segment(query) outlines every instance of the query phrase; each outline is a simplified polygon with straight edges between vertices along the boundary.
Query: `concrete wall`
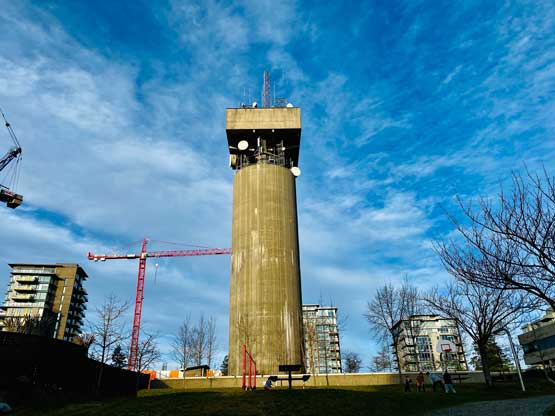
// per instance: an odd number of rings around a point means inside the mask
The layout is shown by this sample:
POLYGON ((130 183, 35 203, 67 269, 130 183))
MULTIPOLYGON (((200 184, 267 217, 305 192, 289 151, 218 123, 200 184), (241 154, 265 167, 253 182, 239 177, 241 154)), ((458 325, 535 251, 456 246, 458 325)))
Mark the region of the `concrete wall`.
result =
POLYGON ((300 108, 259 108, 255 109, 250 108, 246 109, 226 109, 226 129, 231 130, 268 129, 301 129, 301 121, 300 108))
MULTIPOLYGON (((398 374, 392 373, 357 373, 355 374, 342 374, 314 375, 306 382, 305 387, 339 387, 358 386, 381 385, 392 385, 400 383, 398 374)), ((184 389, 234 388, 240 388, 242 384, 242 377, 236 377, 228 376, 226 377, 218 377, 210 379, 202 378, 170 379, 157 380, 152 387, 184 389)), ((464 383, 484 383, 483 372, 465 372, 463 376, 466 378, 460 382, 464 383)), ((262 388, 268 376, 257 376, 257 387, 262 388)), ((277 381, 277 387, 287 387, 287 381, 277 381)), ((460 383, 457 379, 456 373, 452 373, 455 384, 460 383)), ((415 383, 416 373, 410 374, 414 384, 415 383)), ((296 381, 293 386, 302 386, 302 382, 296 381)))
POLYGON ((301 296, 295 179, 288 168, 270 164, 258 163, 239 170, 234 178, 232 241, 229 330, 229 374, 240 375, 242 367, 242 345, 245 344, 257 362, 257 372, 264 374, 277 374, 279 364, 303 364, 302 343, 302 325, 301 296))

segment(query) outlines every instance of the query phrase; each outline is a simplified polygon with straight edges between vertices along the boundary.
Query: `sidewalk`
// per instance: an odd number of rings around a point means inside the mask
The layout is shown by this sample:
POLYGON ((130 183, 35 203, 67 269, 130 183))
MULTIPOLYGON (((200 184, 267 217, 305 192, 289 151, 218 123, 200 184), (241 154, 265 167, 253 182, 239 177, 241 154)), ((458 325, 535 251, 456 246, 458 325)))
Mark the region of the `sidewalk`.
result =
POLYGON ((504 400, 498 401, 474 402, 455 407, 435 410, 424 415, 428 416, 474 416, 472 415, 487 416, 543 416, 546 410, 555 405, 555 395, 549 395, 523 399, 504 400))

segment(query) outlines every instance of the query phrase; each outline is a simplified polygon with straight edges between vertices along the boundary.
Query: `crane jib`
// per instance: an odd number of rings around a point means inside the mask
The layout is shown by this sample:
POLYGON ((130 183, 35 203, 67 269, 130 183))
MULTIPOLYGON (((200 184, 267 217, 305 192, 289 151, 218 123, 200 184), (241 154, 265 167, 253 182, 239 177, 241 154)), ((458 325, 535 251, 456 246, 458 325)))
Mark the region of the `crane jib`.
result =
POLYGON ((147 245, 148 239, 143 239, 141 252, 137 254, 95 254, 88 252, 86 257, 94 262, 101 261, 123 259, 139 259, 139 269, 137 279, 137 283, 134 314, 128 363, 128 369, 133 371, 137 370, 140 327, 143 300, 144 298, 144 286, 147 258, 152 257, 156 258, 165 257, 198 256, 231 254, 231 248, 206 248, 189 250, 147 251, 147 245))

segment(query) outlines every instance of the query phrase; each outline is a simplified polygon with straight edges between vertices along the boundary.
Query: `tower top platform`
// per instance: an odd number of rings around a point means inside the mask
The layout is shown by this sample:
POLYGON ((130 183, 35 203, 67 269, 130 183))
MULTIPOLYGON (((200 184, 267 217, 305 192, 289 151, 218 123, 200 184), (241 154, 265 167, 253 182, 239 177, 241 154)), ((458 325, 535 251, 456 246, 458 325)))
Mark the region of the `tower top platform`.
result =
POLYGON ((283 150, 285 159, 291 161, 293 166, 297 166, 298 161, 301 131, 301 110, 297 107, 290 107, 252 108, 226 108, 226 131, 230 155, 238 155, 242 152, 238 148, 238 143, 243 140, 247 141, 250 149, 259 149, 260 141, 264 141, 264 148, 275 149, 279 148, 283 150))

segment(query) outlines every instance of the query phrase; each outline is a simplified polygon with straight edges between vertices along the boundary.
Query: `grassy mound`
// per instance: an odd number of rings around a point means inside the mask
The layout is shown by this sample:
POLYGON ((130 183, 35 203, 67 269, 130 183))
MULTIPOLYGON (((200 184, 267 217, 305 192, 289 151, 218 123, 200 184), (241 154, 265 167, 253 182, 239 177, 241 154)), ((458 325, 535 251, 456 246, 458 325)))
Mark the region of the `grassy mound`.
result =
POLYGON ((401 386, 373 386, 325 389, 321 388, 297 389, 293 390, 279 389, 269 391, 259 390, 247 393, 237 389, 190 391, 168 389, 160 390, 141 391, 137 398, 132 398, 76 404, 68 404, 57 407, 43 408, 28 408, 16 410, 15 415, 58 415, 62 416, 93 415, 143 416, 166 415, 207 415, 228 416, 235 415, 331 415, 335 416, 372 415, 404 416, 417 414, 434 409, 454 406, 468 402, 527 397, 544 394, 555 394, 554 385, 537 383, 527 386, 527 392, 523 394, 517 384, 500 384, 488 389, 485 385, 464 384, 456 386, 457 394, 433 393, 429 390, 425 393, 403 393, 401 386))

